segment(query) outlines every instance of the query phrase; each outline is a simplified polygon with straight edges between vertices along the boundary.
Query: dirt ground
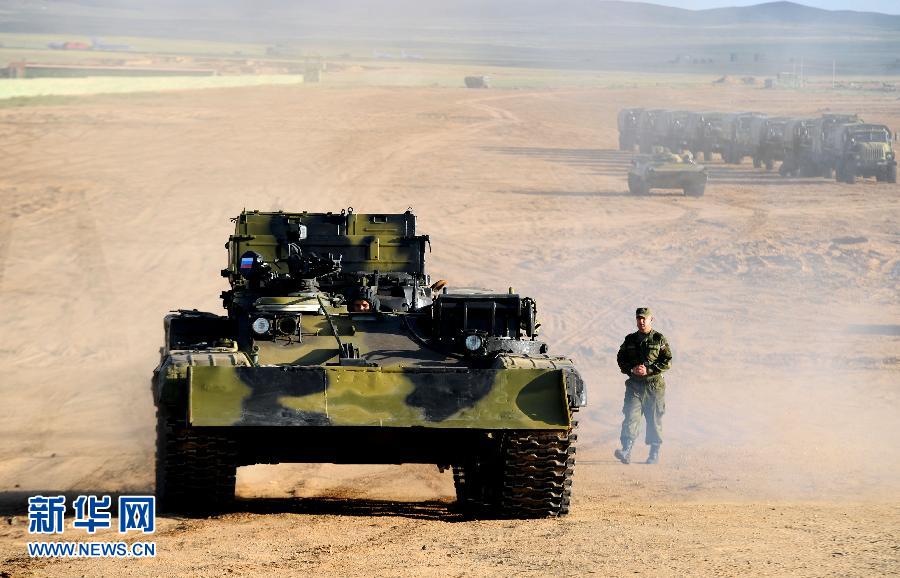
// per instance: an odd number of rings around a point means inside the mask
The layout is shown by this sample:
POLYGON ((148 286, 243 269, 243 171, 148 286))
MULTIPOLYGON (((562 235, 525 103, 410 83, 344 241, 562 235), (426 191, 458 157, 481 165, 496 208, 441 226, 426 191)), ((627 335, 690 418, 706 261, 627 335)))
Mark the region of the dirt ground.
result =
MULTIPOLYGON (((891 94, 770 91, 733 86, 662 86, 656 88, 522 91, 403 88, 271 87, 87 98, 63 105, 0 109, 0 328, 0 512, 0 576, 199 576, 280 574, 473 576, 492 575, 883 575, 900 573, 900 187, 871 181, 849 186, 818 178, 788 180, 761 170, 712 162, 706 196, 694 199, 662 192, 642 199, 625 193, 630 154, 616 151, 615 112, 627 105, 814 115, 827 110, 861 112, 867 120, 900 128, 900 102, 891 94), (539 521, 462 521, 452 509, 452 478, 431 466, 279 465, 240 469, 236 511, 208 519, 159 518, 153 560, 31 560, 26 553, 26 497, 39 493, 152 493, 153 411, 148 381, 162 341, 162 316, 175 307, 219 311, 229 220, 244 208, 333 211, 350 206, 361 212, 401 212, 412 206, 432 240, 431 273, 457 286, 512 287, 537 299, 543 331, 554 352, 572 354, 589 384, 589 407, 581 416, 572 513, 565 518, 539 521), (651 305, 676 357, 668 378, 666 438, 660 466, 620 465, 611 454, 617 443, 623 382, 613 359, 638 305, 651 305)), ((69 531, 61 539, 119 540, 116 533, 69 531)))

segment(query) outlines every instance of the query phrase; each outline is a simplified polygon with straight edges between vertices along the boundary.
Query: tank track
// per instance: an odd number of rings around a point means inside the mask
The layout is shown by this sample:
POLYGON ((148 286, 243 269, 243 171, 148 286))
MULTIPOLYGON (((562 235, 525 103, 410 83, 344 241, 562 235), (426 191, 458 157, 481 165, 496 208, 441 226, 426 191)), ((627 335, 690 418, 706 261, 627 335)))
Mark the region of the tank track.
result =
POLYGON ((156 487, 158 506, 161 511, 191 513, 208 513, 220 511, 228 506, 234 498, 237 457, 237 444, 226 436, 204 433, 185 427, 184 423, 169 416, 165 410, 157 408, 156 487))
POLYGON ((479 517, 531 518, 561 516, 569 513, 576 437, 572 430, 543 432, 513 432, 503 435, 500 440, 499 454, 495 459, 482 455, 469 463, 452 467, 458 502, 464 514, 479 517))

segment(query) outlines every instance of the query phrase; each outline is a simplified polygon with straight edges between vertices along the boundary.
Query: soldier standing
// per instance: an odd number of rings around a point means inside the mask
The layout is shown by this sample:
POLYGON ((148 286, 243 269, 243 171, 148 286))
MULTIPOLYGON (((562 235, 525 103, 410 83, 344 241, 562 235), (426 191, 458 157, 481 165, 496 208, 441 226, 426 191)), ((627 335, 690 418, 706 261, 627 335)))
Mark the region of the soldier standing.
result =
POLYGON ((624 418, 621 431, 621 440, 622 448, 615 451, 615 457, 625 464, 629 464, 632 445, 639 432, 642 413, 647 422, 645 442, 651 447, 646 464, 656 464, 659 459, 659 449, 662 442, 662 430, 661 419, 665 411, 665 383, 661 374, 671 367, 672 353, 666 338, 660 333, 652 329, 653 318, 651 310, 646 307, 636 309, 636 322, 638 331, 626 336, 617 356, 617 361, 622 373, 628 375, 623 407, 624 418))

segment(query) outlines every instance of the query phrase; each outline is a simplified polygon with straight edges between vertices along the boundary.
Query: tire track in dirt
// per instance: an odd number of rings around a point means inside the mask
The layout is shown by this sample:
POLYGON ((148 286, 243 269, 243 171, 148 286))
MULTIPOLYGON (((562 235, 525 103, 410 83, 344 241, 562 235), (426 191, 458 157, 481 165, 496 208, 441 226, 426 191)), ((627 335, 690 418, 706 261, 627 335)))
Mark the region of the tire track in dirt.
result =
MULTIPOLYGON (((433 155, 435 149, 446 148, 478 133, 506 124, 518 124, 522 121, 513 113, 505 109, 487 104, 484 102, 520 97, 528 95, 504 95, 491 97, 459 100, 456 104, 477 109, 488 114, 488 119, 467 125, 445 128, 408 138, 387 147, 387 155, 385 159, 371 158, 366 163, 379 163, 376 171, 370 171, 376 177, 367 183, 374 188, 375 195, 392 192, 389 186, 393 181, 396 175, 409 167, 412 159, 426 155, 433 155)), ((368 165, 364 171, 356 171, 357 175, 370 173, 368 165)), ((447 211, 444 216, 452 217, 454 213, 447 211)))
MULTIPOLYGON (((734 238, 749 238, 752 233, 760 229, 765 223, 768 217, 768 210, 748 207, 743 204, 735 202, 726 202, 729 206, 752 210, 751 218, 743 225, 728 231, 721 240, 715 243, 696 246, 689 242, 681 245, 687 248, 687 252, 657 273, 647 279, 644 284, 653 286, 656 291, 664 291, 686 273, 692 271, 694 265, 704 256, 718 248, 728 246, 734 238)), ((588 337, 595 337, 602 327, 612 327, 602 322, 621 314, 622 309, 633 299, 633 291, 631 287, 620 286, 617 290, 606 286, 604 290, 609 290, 616 295, 604 300, 604 305, 596 308, 586 317, 582 317, 578 327, 556 340, 560 349, 580 347, 588 337)), ((668 228, 670 232, 689 229, 697 226, 698 208, 689 213, 690 219, 687 223, 680 221, 671 223, 668 228)))

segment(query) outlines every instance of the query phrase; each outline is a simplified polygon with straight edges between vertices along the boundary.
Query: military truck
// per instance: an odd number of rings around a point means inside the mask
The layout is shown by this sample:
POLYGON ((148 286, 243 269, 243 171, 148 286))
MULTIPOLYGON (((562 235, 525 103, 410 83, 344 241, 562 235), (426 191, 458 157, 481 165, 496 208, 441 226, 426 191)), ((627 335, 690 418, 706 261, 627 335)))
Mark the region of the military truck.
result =
POLYGON ((711 162, 713 153, 723 154, 725 140, 724 127, 725 113, 715 112, 693 112, 687 114, 685 130, 687 135, 687 149, 691 151, 695 159, 702 153, 704 162, 711 162))
POLYGON ((817 176, 819 172, 812 156, 813 131, 815 126, 815 119, 789 119, 784 128, 784 159, 779 169, 780 176, 807 177, 817 176))
POLYGON ((553 355, 540 337, 536 302, 511 290, 503 292, 450 290, 445 281, 432 282, 424 264, 430 237, 418 233, 415 214, 358 214, 351 209, 337 213, 244 211, 234 219, 234 230, 227 243, 227 267, 221 271, 231 287, 221 295, 226 314, 180 309, 164 317, 165 342, 151 385, 157 412, 156 491, 162 511, 206 512, 224 509, 234 497, 236 467, 249 464, 291 462, 383 464, 426 463, 452 470, 461 510, 475 516, 541 517, 562 515, 568 512, 574 463, 575 413, 586 404, 585 384, 570 358, 553 355))
POLYGON ((662 147, 656 147, 655 153, 648 155, 636 155, 628 174, 628 185, 630 193, 637 195, 648 195, 652 189, 681 189, 685 196, 691 196, 698 197, 704 194, 708 176, 706 168, 702 165, 694 164, 691 154, 678 155, 662 147))
POLYGON ((682 152, 688 148, 687 118, 689 113, 685 111, 680 111, 668 110, 661 113, 657 125, 656 145, 662 146, 676 152, 682 152))
POLYGON ((652 153, 653 147, 662 145, 662 139, 666 132, 665 126, 662 116, 666 111, 662 109, 646 109, 641 112, 639 120, 639 149, 642 154, 648 154, 652 153))
POLYGON ((741 164, 746 156, 753 156, 757 148, 757 141, 754 137, 754 127, 759 125, 767 117, 761 113, 751 112, 735 113, 727 115, 724 122, 725 128, 725 141, 723 158, 727 164, 741 164))
POLYGON ((634 147, 639 144, 639 126, 640 116, 643 111, 643 108, 628 108, 620 111, 618 115, 619 145, 619 150, 628 151, 633 151, 634 147))
POLYGON ((753 154, 753 163, 756 168, 765 167, 768 172, 774 168, 775 161, 784 161, 784 131, 789 119, 784 117, 775 118, 754 118, 751 130, 753 135, 753 139, 756 143, 756 149, 753 154))
POLYGON ((831 142, 827 148, 837 152, 835 176, 836 180, 853 184, 858 177, 875 177, 878 182, 897 183, 897 164, 893 148, 891 131, 883 124, 848 123, 835 127, 830 133, 831 142))
POLYGON ((856 114, 836 114, 828 113, 816 120, 812 129, 812 148, 811 161, 817 173, 824 178, 833 178, 840 158, 843 153, 839 139, 835 139, 834 132, 841 126, 847 124, 858 124, 864 121, 856 114))

